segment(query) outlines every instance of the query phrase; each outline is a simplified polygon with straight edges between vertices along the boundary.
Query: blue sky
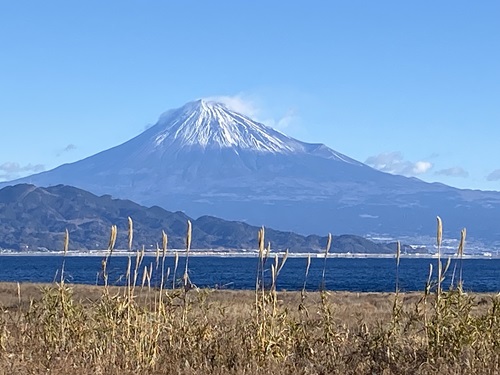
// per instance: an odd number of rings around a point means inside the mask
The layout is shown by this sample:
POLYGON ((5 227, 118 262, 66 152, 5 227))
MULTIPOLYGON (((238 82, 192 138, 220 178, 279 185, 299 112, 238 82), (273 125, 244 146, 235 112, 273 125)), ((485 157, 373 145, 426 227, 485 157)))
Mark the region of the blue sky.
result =
POLYGON ((257 119, 301 140, 324 143, 338 151, 383 170, 464 188, 500 190, 500 5, 499 1, 309 1, 209 1, 82 1, 0 1, 0 180, 18 177, 81 159, 126 141, 154 123, 162 112, 202 97, 218 97, 257 119))

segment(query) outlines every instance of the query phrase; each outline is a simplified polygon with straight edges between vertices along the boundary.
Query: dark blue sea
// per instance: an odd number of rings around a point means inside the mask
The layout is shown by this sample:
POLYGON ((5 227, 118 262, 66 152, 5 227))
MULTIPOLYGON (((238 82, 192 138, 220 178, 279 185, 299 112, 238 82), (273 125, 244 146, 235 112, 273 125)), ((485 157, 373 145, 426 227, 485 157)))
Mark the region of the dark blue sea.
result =
MULTIPOLYGON (((325 287, 330 290, 362 292, 389 292, 394 290, 396 270, 394 259, 380 258, 329 258, 326 262, 326 272, 325 287)), ((239 257, 203 257, 197 256, 189 258, 189 275, 192 283, 199 287, 206 287, 226 289, 254 289, 258 259, 239 257)), ((28 282, 45 283, 59 280, 62 261, 62 257, 57 255, 43 256, 10 256, 0 256, 0 281, 28 282)), ((500 258, 491 259, 463 259, 464 290, 478 292, 500 292, 500 258)), ((65 280, 72 283, 89 284, 102 284, 101 265, 102 258, 95 256, 72 256, 65 259, 65 280)), ((404 258, 400 260, 399 277, 399 286, 402 291, 412 291, 423 290, 429 273, 429 264, 433 264, 435 280, 437 267, 436 259, 404 258)), ((278 277, 278 290, 300 290, 304 284, 307 258, 289 258, 278 277)), ((110 257, 108 267, 110 284, 122 285, 127 266, 127 257, 110 257)), ((320 289, 324 259, 313 257, 305 286, 309 290, 320 289)), ((137 282, 141 283, 143 268, 153 263, 153 277, 152 284, 158 284, 161 266, 156 270, 155 258, 146 256, 143 261, 137 282)), ((172 286, 174 262, 173 257, 167 257, 164 269, 170 268, 168 284, 172 286)), ((184 260, 181 255, 175 279, 180 280, 184 270, 184 260)), ((452 261, 446 277, 445 285, 450 283, 456 263, 452 261)), ((271 260, 266 263, 265 275, 269 281, 271 260)), ((455 273, 455 282, 458 276, 458 267, 455 273)), ((134 266, 135 258, 131 258, 134 266)))

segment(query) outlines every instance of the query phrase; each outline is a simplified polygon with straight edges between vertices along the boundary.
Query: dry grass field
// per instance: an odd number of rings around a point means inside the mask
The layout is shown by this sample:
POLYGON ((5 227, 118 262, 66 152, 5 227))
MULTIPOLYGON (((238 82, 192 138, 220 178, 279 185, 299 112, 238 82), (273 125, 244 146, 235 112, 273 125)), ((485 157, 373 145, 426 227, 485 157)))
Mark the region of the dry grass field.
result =
POLYGON ((164 290, 161 298, 158 290, 139 287, 130 300, 126 288, 73 285, 41 285, 1 283, 0 290, 1 319, 0 374, 260 374, 268 373, 287 374, 367 374, 438 373, 497 374, 500 370, 500 302, 497 296, 487 294, 467 295, 447 291, 439 323, 435 314, 435 297, 429 296, 426 319, 423 293, 399 294, 394 312, 395 293, 381 293, 314 292, 303 295, 299 292, 277 292, 275 299, 268 291, 255 302, 255 292, 245 291, 197 290, 164 290), (437 332, 441 333, 441 343, 437 344, 437 332))
MULTIPOLYGON (((256 282, 254 291, 229 291, 198 289, 192 285, 188 273, 191 227, 188 223, 185 270, 173 270, 179 277, 177 285, 166 285, 163 280, 157 285, 151 285, 153 266, 142 267, 143 251, 130 258, 124 274, 125 287, 108 286, 106 265, 112 255, 116 228, 111 234, 109 254, 102 263, 102 286, 68 285, 64 279, 64 262, 61 267, 60 282, 50 285, 0 283, 0 374, 300 374, 500 374, 500 294, 466 294, 461 289, 460 263, 457 257, 457 283, 447 290, 440 287, 450 268, 438 258, 435 273, 431 269, 425 290, 419 293, 402 294, 396 289, 394 293, 351 293, 322 290, 315 292, 280 292, 275 287, 281 268, 286 267, 286 256, 273 258, 264 244, 264 230, 259 231, 259 257, 256 261, 256 282), (271 284, 264 287, 264 274, 268 270, 271 275, 271 284)), ((168 280, 168 271, 164 267, 167 239, 164 234, 163 249, 158 249, 156 268, 168 280)), ((396 268, 399 263, 399 246, 396 255, 396 268)), ((301 277, 308 275, 308 266, 301 277)), ((329 242, 324 252, 328 256, 329 242)), ((438 247, 440 242, 438 224, 438 247)))

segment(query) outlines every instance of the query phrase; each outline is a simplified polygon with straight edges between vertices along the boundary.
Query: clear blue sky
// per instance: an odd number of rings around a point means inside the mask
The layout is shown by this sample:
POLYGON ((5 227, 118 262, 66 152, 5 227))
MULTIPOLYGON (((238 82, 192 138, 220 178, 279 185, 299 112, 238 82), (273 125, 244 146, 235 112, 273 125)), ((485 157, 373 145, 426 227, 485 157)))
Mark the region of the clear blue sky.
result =
POLYGON ((500 1, 494 1, 205 1, 0 1, 0 180, 14 178, 83 158, 126 141, 154 123, 162 112, 201 97, 220 97, 240 107, 257 119, 301 140, 324 143, 336 150, 381 169, 460 187, 500 190, 500 1))

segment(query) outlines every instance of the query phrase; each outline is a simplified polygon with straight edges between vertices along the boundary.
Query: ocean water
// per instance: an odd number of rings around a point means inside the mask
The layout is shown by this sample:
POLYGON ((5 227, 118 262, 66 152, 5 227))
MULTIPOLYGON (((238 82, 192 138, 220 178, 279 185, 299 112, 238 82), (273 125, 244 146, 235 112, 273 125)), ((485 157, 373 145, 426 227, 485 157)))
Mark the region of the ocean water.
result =
MULTIPOLYGON (((330 290, 362 292, 389 292, 394 290, 396 270, 394 259, 367 258, 360 259, 346 258, 327 258, 326 263, 326 274, 325 287, 330 290)), ((189 277, 196 286, 230 289, 254 289, 258 259, 239 257, 206 257, 196 256, 189 259, 189 277)), ((52 255, 48 256, 10 256, 0 256, 0 281, 9 281, 45 283, 59 280, 63 256, 52 255)), ((479 292, 500 292, 500 258, 491 259, 463 259, 463 277, 465 290, 479 292)), ((65 280, 72 283, 89 284, 102 284, 101 265, 102 258, 95 256, 72 256, 65 259, 65 280)), ((423 290, 429 273, 429 264, 433 264, 434 278, 436 277, 437 259, 404 258, 400 260, 399 281, 401 291, 414 291, 423 290)), ((281 290, 300 290, 304 284, 307 258, 289 258, 278 277, 277 287, 281 290)), ((110 284, 122 285, 127 266, 127 256, 111 257, 108 266, 110 284)), ((309 290, 319 290, 324 259, 313 257, 305 286, 309 290)), ((146 256, 141 267, 138 283, 142 280, 142 272, 145 266, 153 265, 153 285, 157 285, 161 272, 161 266, 156 270, 155 257, 146 256)), ((166 257, 165 269, 170 268, 170 275, 167 282, 172 286, 174 261, 173 256, 166 257)), ((184 270, 184 259, 181 255, 175 279, 180 281, 184 270)), ((452 261, 445 282, 445 287, 450 283, 456 261, 452 261)), ((268 283, 270 278, 270 267, 273 260, 267 260, 265 273, 268 283)), ((455 280, 459 277, 457 268, 455 280)), ((133 266, 136 258, 132 258, 133 266)))

